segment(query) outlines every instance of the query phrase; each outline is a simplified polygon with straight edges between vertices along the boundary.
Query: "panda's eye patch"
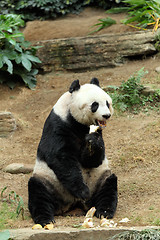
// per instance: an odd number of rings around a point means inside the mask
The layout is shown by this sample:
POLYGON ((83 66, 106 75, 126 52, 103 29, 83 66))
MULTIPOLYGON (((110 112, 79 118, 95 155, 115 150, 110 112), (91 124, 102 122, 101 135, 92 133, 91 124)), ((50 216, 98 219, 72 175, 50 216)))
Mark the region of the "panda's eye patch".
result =
POLYGON ((110 106, 107 100, 106 103, 106 104, 109 109, 109 107, 110 106))
POLYGON ((93 102, 91 106, 91 110, 93 113, 96 112, 99 106, 99 103, 97 102, 93 102))

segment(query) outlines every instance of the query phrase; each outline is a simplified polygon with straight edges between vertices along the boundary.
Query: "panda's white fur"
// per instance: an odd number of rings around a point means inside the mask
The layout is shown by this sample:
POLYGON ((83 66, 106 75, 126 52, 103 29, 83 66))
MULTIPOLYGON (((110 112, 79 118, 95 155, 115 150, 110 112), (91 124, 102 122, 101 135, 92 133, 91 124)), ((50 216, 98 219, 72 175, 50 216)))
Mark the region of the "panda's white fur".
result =
POLYGON ((53 107, 55 113, 64 121, 66 121, 66 120, 70 106, 71 98, 71 93, 67 92, 65 93, 61 96, 53 107))

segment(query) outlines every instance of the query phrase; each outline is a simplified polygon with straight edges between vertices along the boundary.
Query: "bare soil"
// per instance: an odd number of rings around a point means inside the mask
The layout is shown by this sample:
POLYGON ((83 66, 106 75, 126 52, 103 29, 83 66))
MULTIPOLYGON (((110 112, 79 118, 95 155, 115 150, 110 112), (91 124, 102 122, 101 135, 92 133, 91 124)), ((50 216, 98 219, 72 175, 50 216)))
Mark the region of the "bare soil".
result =
MULTIPOLYGON (((42 132, 44 122, 55 103, 62 94, 67 91, 72 81, 78 78, 82 84, 89 82, 92 77, 96 77, 100 80, 101 86, 114 85, 120 85, 123 80, 125 81, 134 73, 143 67, 149 72, 141 83, 145 84, 149 84, 160 88, 160 75, 155 72, 155 68, 160 66, 158 58, 153 56, 142 60, 134 60, 116 68, 106 68, 90 71, 78 73, 68 72, 53 72, 43 75, 37 75, 37 85, 36 90, 32 91, 20 84, 12 91, 7 86, 1 85, 0 90, 0 111, 11 111, 17 122, 17 129, 13 135, 9 138, 0 138, 0 191, 6 186, 8 186, 7 192, 14 191, 22 197, 25 203, 25 219, 23 222, 20 217, 15 221, 8 219, 8 226, 11 228, 31 227, 33 223, 29 215, 27 208, 27 183, 31 174, 13 174, 5 173, 1 170, 10 163, 25 163, 34 164, 36 157, 37 148, 42 132)), ((152 225, 160 225, 160 122, 160 116, 158 111, 146 109, 147 110, 136 115, 132 114, 119 114, 116 111, 103 133, 106 147, 106 153, 108 157, 112 171, 118 176, 119 199, 118 208, 114 220, 116 222, 123 218, 128 217, 131 221, 125 225, 133 226, 152 225)), ((52 21, 35 21, 28 23, 24 31, 26 38, 31 41, 55 38, 82 36, 86 35, 90 31, 89 27, 96 23, 98 18, 106 17, 105 11, 88 8, 79 15, 71 15, 52 21)), ((56 226, 71 226, 83 222, 83 217, 64 217, 60 216, 56 218, 56 226)), ((103 34, 109 32, 122 32, 135 30, 121 24, 119 24, 124 15, 113 15, 119 23, 108 28, 97 34, 103 34)))

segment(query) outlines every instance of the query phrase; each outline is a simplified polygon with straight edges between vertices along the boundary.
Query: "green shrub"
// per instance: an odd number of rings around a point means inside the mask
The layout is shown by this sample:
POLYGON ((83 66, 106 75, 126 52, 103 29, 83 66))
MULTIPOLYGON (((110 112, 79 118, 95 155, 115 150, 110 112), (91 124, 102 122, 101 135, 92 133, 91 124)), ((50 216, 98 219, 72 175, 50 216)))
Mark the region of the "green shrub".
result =
POLYGON ((24 19, 28 20, 39 19, 45 19, 54 18, 58 16, 64 15, 68 13, 78 13, 82 10, 84 6, 90 4, 91 0, 85 0, 81 1, 77 0, 29 0, 31 1, 26 0, 22 0, 16 1, 12 0, 8 0, 9 4, 4 2, 3 0, 1 4, 0 2, 0 7, 3 3, 2 9, 3 7, 3 11, 7 11, 8 6, 13 13, 22 14, 24 18, 24 19))
POLYGON ((93 3, 94 6, 98 6, 104 9, 108 9, 112 7, 115 7, 120 5, 120 2, 123 2, 120 0, 94 0, 93 3))
POLYGON ((140 83, 142 78, 147 72, 146 73, 142 67, 137 73, 132 76, 125 82, 123 81, 119 88, 118 87, 110 86, 110 87, 113 91, 113 93, 111 93, 111 96, 113 100, 113 104, 114 108, 123 112, 127 110, 134 111, 135 113, 143 106, 144 106, 149 103, 155 105, 156 105, 156 102, 159 102, 160 96, 158 92, 155 92, 154 94, 147 96, 144 95, 142 91, 144 88, 144 86, 140 83))
MULTIPOLYGON (((7 186, 6 186, 1 190, 0 195, 0 230, 2 230, 8 228, 10 224, 8 220, 15 221, 17 218, 21 216, 21 219, 24 220, 24 203, 22 197, 17 194, 16 193, 15 191, 11 191, 6 193, 7 186)), ((8 239, 7 236, 9 237, 9 232, 8 232, 4 231, 6 232, 0 233, 0 240, 3 239, 8 239)))
POLYGON ((13 13, 18 14, 22 14, 25 20, 42 19, 46 19, 53 18, 70 13, 78 14, 85 6, 90 6, 92 5, 104 8, 104 9, 108 9, 112 6, 116 6, 120 1, 121 0, 113 0, 109 1, 101 0, 100 1, 96 0, 81 0, 83 1, 77 0, 25 0, 2 0, 0 1, 0 5, 1 13, 4 14, 13 13))
POLYGON ((4 198, 4 192, 6 191, 7 187, 6 185, 2 190, 1 193, 1 200, 4 204, 5 202, 12 205, 16 207, 16 212, 15 210, 14 214, 17 218, 20 214, 21 213, 22 218, 24 221, 24 205, 23 198, 17 194, 16 193, 15 191, 10 191, 7 197, 6 195, 4 198))
POLYGON ((22 33, 18 29, 23 26, 24 26, 24 22, 19 15, 11 14, 6 15, 0 15, 0 72, 0 83, 6 83, 10 88, 14 88, 18 79, 22 79, 27 86, 32 90, 36 85, 36 80, 35 76, 38 72, 38 69, 33 69, 33 64, 42 62, 35 56, 37 47, 31 46, 29 42, 25 41, 22 33))
POLYGON ((134 230, 130 231, 126 231, 109 238, 109 240, 130 240, 128 239, 137 240, 156 240, 160 239, 160 230, 158 229, 147 229, 140 231, 134 230))
POLYGON ((115 13, 124 12, 124 11, 128 13, 128 17, 122 21, 125 24, 129 24, 129 26, 132 23, 135 24, 130 26, 135 27, 139 29, 144 28, 142 29, 146 28, 151 25, 152 27, 153 25, 153 30, 156 31, 160 25, 160 1, 158 0, 122 0, 123 3, 125 3, 126 7, 124 7, 114 8, 109 10, 105 13, 115 13))

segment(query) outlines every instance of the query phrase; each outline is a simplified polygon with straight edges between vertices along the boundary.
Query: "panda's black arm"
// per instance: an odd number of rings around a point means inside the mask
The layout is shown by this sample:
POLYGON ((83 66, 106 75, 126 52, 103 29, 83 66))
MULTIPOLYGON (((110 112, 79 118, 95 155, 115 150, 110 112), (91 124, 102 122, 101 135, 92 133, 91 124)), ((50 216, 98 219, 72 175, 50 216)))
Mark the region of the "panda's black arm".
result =
POLYGON ((81 163, 84 168, 95 168, 102 164, 103 159, 104 161, 105 155, 105 149, 104 142, 103 140, 101 131, 97 132, 96 132, 89 134, 87 134, 85 138, 85 143, 83 147, 82 146, 81 157, 81 163))
POLYGON ((58 154, 58 158, 56 158, 55 157, 54 162, 51 162, 48 164, 51 169, 53 170, 56 175, 58 179, 63 185, 74 197, 79 198, 83 200, 85 200, 89 198, 89 190, 86 184, 84 183, 82 175, 79 164, 74 157, 75 156, 70 156, 73 154, 71 154, 68 156, 63 156, 63 151, 62 154, 58 154))
POLYGON ((54 135, 54 141, 50 139, 43 136, 40 142, 37 153, 37 157, 42 161, 45 161, 49 167, 53 170, 56 175, 58 179, 62 184, 74 197, 79 198, 84 200, 88 198, 89 196, 89 190, 86 184, 84 183, 81 171, 79 162, 78 161, 79 156, 77 150, 74 139, 71 138, 68 134, 65 140, 67 141, 63 141, 63 137, 54 135))

